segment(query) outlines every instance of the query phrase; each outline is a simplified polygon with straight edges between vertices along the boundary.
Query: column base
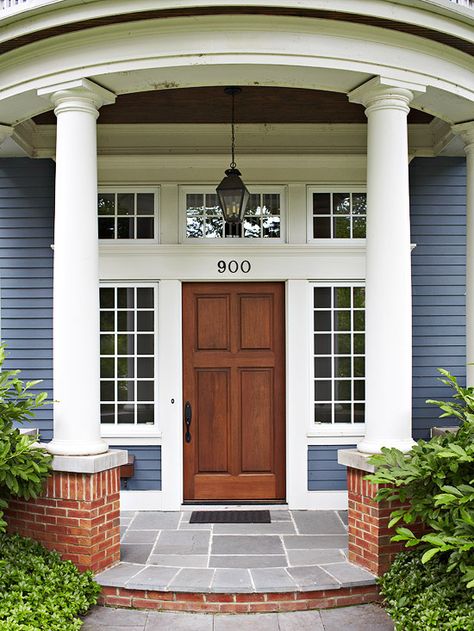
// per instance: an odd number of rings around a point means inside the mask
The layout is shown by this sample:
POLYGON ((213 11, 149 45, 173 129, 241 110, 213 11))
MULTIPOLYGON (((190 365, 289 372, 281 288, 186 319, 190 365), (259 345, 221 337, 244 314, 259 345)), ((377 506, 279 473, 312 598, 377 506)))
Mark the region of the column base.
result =
POLYGON ((382 447, 395 448, 405 453, 409 452, 416 443, 413 439, 392 439, 388 438, 384 439, 368 439, 364 438, 357 446, 357 450, 362 453, 369 454, 375 454, 382 453, 382 447))
MULTIPOLYGON (((5 514, 9 532, 32 538, 41 543, 49 549, 56 550, 62 557, 75 563, 80 570, 102 571, 120 562, 120 467, 127 459, 127 451, 117 451, 101 456, 92 457, 88 462, 86 458, 70 458, 70 468, 80 469, 82 464, 82 471, 54 470, 48 479, 43 493, 39 498, 27 500, 12 499, 5 514)), ((58 456, 59 467, 64 468, 66 459, 58 456)))
POLYGON ((90 441, 62 440, 53 439, 50 443, 46 444, 45 447, 52 455, 77 456, 85 456, 102 454, 108 451, 108 446, 106 442, 101 439, 90 441))

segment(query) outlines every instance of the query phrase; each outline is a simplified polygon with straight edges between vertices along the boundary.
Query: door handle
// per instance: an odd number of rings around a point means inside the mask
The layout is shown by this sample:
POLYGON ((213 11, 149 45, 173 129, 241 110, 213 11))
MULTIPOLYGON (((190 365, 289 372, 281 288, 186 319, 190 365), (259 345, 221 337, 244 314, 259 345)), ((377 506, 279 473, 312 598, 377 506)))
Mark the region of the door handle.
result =
POLYGON ((192 420, 192 409, 191 405, 189 401, 188 400, 185 404, 185 408, 184 413, 186 429, 185 438, 186 443, 190 443, 191 441, 191 437, 190 428, 192 420))

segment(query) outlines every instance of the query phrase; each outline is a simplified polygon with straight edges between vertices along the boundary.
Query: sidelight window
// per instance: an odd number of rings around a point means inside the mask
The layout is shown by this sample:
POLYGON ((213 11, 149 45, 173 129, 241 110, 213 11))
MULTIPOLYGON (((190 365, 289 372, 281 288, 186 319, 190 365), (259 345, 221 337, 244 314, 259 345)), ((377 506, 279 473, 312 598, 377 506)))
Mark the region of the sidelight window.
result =
POLYGON ((101 403, 101 422, 105 424, 124 425, 153 425, 155 420, 156 385, 155 376, 157 331, 156 330, 156 286, 147 284, 133 285, 103 285, 100 289, 100 381, 101 403))
POLYGON ((363 286, 346 284, 339 286, 317 285, 313 287, 314 301, 314 422, 323 424, 363 423, 365 414, 365 290, 363 286))

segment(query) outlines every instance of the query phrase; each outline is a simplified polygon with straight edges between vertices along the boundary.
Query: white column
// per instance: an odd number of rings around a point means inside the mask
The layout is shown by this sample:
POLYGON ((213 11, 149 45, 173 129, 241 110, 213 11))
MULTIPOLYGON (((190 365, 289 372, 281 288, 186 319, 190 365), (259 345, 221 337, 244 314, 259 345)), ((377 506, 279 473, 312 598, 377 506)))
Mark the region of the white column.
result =
POLYGON ((97 167, 96 122, 99 107, 105 103, 113 103, 115 96, 85 79, 39 90, 39 96, 49 96, 54 103, 57 119, 54 254, 53 374, 54 386, 54 437, 48 448, 51 453, 65 455, 92 455, 106 452, 107 446, 100 436, 99 349, 99 271, 97 216, 97 167))
POLYGON ((452 128, 455 133, 460 135, 465 144, 466 160, 466 191, 467 195, 466 206, 466 365, 466 385, 474 388, 474 121, 465 123, 456 125, 452 128))
POLYGON ((368 122, 367 170, 367 204, 366 285, 366 435, 358 446, 358 451, 377 454, 384 447, 395 447, 406 452, 413 446, 411 421, 412 413, 412 313, 410 228, 409 207, 407 115, 414 91, 404 86, 388 84, 378 77, 349 94, 350 100, 364 104, 368 122))

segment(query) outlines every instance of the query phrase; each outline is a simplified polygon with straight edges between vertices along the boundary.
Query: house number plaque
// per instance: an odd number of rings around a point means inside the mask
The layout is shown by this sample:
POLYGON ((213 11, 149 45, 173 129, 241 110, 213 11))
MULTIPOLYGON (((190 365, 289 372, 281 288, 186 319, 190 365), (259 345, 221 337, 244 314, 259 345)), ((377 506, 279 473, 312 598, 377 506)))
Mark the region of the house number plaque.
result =
POLYGON ((229 271, 232 275, 239 271, 245 274, 249 273, 251 269, 251 264, 248 260, 244 260, 239 263, 238 261, 234 260, 227 261, 223 260, 219 260, 217 263, 218 272, 222 274, 229 271))

